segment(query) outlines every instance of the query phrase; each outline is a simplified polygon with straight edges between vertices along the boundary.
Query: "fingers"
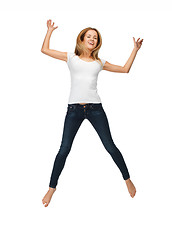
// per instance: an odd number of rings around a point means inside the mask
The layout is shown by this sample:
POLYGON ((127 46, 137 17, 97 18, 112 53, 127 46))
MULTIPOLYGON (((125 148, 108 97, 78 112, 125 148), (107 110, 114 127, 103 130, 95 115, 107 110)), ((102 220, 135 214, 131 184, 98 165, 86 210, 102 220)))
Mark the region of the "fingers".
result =
MULTIPOLYGON (((140 37, 139 39, 138 37, 137 42, 141 43, 142 41, 143 43, 143 39, 142 38, 139 42, 140 37)), ((133 36, 133 38, 135 42, 135 38, 133 36)))
POLYGON ((143 40, 142 38, 139 42, 140 37, 139 39, 138 37, 137 41, 138 45, 139 43, 141 47, 143 40))
POLYGON ((51 26, 51 20, 49 20, 51 19, 47 20, 47 26, 51 26))
MULTIPOLYGON (((51 26, 51 19, 47 20, 47 24, 48 22, 51 26)), ((53 24, 54 26, 54 23, 53 24)))
POLYGON ((143 39, 139 42, 140 46, 142 45, 143 39))
POLYGON ((59 28, 57 27, 59 26, 54 27, 55 22, 54 21, 51 25, 51 19, 49 19, 48 21, 47 19, 47 24, 49 27, 53 27, 53 29, 59 28))

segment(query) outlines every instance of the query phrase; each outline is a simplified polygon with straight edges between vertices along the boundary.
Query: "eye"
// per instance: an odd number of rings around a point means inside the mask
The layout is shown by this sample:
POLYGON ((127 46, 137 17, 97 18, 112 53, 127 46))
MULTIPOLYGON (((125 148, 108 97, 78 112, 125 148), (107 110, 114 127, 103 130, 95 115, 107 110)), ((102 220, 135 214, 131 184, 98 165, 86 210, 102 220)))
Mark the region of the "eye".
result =
MULTIPOLYGON (((86 37, 90 38, 90 36, 88 36, 86 37)), ((93 39, 98 39, 96 38, 95 38, 93 39)))

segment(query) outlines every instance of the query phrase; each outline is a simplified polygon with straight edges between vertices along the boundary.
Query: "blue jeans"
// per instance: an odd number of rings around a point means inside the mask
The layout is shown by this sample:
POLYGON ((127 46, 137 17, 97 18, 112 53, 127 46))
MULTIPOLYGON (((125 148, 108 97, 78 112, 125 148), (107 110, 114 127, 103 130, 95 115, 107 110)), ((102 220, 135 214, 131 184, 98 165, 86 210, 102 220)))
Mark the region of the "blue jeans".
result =
POLYGON ((51 176, 49 186, 50 187, 55 189, 60 175, 64 167, 66 159, 71 149, 72 144, 75 136, 84 119, 89 120, 92 125, 95 129, 99 136, 105 148, 111 156, 114 161, 120 170, 124 180, 127 180, 130 176, 126 165, 123 157, 121 153, 114 143, 111 134, 107 117, 102 105, 102 103, 88 103, 83 105, 77 103, 73 104, 68 104, 67 109, 66 117, 65 117, 63 133, 61 144, 60 148, 57 154, 55 159, 51 176))

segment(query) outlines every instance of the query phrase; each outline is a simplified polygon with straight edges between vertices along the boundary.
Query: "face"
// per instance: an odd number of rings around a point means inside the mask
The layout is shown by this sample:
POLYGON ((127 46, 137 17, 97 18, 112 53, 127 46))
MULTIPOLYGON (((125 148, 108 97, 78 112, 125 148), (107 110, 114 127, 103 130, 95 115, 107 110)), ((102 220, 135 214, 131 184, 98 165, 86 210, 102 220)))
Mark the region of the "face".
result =
POLYGON ((88 30, 85 35, 84 38, 83 42, 85 45, 89 50, 93 50, 96 46, 98 41, 98 35, 96 31, 94 30, 88 30))

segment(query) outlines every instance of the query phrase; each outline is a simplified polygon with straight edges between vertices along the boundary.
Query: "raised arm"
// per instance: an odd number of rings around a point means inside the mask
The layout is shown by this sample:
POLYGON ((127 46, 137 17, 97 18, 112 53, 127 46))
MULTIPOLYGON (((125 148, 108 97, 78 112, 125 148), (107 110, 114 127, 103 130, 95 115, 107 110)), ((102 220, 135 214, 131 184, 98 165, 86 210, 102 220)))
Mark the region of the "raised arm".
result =
POLYGON ((41 51, 43 53, 54 58, 68 62, 67 61, 67 52, 63 52, 51 49, 49 49, 49 43, 52 32, 57 28, 59 27, 57 26, 58 27, 54 27, 54 21, 52 25, 51 24, 51 20, 47 20, 47 25, 48 29, 42 46, 41 51))
POLYGON ((103 67, 103 70, 106 70, 111 72, 126 73, 127 73, 126 67, 125 69, 124 66, 120 66, 112 64, 107 61, 106 61, 103 67))
POLYGON ((137 42, 135 42, 135 38, 133 36, 134 44, 134 48, 129 58, 124 66, 120 66, 112 64, 110 64, 110 63, 106 61, 104 65, 103 70, 105 70, 113 72, 125 73, 129 73, 129 71, 135 58, 137 53, 141 46, 143 41, 143 39, 139 41, 140 38, 138 38, 137 42))

